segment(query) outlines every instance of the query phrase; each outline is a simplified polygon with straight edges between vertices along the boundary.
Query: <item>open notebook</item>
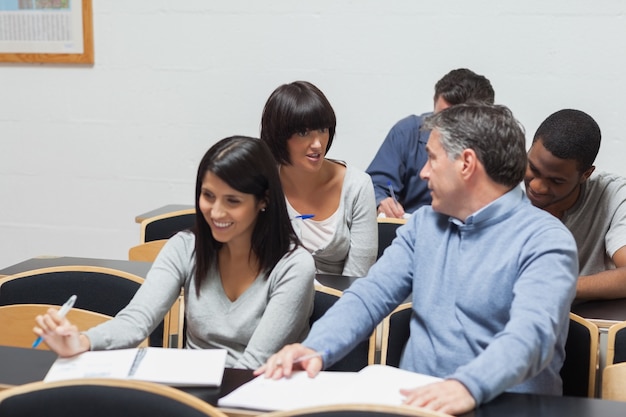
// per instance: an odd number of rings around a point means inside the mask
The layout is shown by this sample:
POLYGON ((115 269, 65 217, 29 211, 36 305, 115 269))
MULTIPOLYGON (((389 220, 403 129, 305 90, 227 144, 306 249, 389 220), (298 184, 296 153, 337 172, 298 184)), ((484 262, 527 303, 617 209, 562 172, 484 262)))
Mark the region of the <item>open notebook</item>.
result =
POLYGON ((392 405, 401 405, 403 398, 399 391, 402 388, 413 388, 442 380, 439 378, 415 373, 384 365, 370 365, 358 372, 321 372, 314 378, 309 378, 304 371, 299 371, 293 374, 291 378, 277 380, 267 379, 262 375, 243 385, 217 401, 221 407, 230 407, 269 411, 282 410, 325 405, 353 403, 392 405))
POLYGON ((102 351, 91 351, 69 358, 58 358, 49 369, 44 381, 52 381, 81 378, 104 378, 135 379, 156 382, 174 386, 220 386, 222 381, 226 358, 226 350, 220 349, 171 349, 147 347, 148 348, 125 349, 102 351))

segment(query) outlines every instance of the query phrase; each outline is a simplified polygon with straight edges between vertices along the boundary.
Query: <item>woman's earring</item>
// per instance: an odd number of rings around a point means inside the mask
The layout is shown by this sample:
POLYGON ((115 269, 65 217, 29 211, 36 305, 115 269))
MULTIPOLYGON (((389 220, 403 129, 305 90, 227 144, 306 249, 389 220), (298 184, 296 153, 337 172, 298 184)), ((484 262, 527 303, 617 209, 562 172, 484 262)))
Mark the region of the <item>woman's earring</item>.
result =
POLYGON ((265 212, 266 210, 266 208, 264 207, 260 209, 261 212, 265 212))

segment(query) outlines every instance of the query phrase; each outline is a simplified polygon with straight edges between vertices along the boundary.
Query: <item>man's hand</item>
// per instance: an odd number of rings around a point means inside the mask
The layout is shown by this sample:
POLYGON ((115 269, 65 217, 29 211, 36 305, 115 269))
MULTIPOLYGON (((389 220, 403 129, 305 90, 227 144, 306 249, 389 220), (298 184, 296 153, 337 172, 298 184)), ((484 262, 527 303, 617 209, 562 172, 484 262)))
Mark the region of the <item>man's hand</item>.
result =
POLYGON ((388 197, 381 201, 378 207, 378 213, 384 213, 386 217, 395 218, 403 218, 405 212, 403 206, 398 202, 394 201, 394 198, 388 197))
POLYGON ((405 389, 401 390, 401 394, 405 396, 404 404, 433 410, 453 415, 460 414, 470 411, 476 407, 476 402, 465 386, 457 380, 446 380, 430 384, 414 389, 405 389))
POLYGON ((283 377, 289 377, 294 369, 305 369, 309 377, 314 377, 320 372, 323 366, 323 360, 315 351, 300 344, 292 344, 284 347, 277 353, 271 356, 264 365, 253 372, 255 376, 264 374, 266 378, 279 379, 283 377))

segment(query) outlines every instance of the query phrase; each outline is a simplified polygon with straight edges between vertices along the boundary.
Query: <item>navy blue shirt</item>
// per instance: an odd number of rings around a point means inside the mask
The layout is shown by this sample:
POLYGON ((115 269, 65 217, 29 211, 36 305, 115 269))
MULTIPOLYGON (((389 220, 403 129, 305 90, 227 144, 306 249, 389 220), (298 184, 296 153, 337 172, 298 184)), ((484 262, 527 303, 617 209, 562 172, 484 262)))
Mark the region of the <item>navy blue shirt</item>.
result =
POLYGON ((431 197, 426 182, 419 178, 419 174, 427 161, 426 145, 430 134, 430 130, 421 130, 424 118, 433 113, 426 113, 419 116, 411 115, 397 122, 392 128, 366 171, 371 176, 374 187, 377 207, 384 198, 390 197, 388 182, 390 182, 398 200, 403 207, 406 213, 412 213, 422 206, 431 204, 431 197))

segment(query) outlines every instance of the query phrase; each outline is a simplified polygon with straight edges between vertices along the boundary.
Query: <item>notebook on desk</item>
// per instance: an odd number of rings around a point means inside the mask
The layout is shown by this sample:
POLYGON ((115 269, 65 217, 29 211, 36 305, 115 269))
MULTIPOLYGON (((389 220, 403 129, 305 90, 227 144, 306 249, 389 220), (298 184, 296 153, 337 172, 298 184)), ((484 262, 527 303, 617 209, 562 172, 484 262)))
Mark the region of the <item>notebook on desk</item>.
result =
POLYGON ((399 391, 403 388, 413 388, 442 380, 439 378, 415 373, 384 365, 369 365, 359 372, 321 372, 314 378, 309 378, 304 371, 298 371, 290 378, 277 380, 267 379, 262 375, 245 384, 218 400, 219 407, 232 408, 242 408, 265 411, 275 411, 317 406, 352 403, 383 405, 402 405, 403 398, 399 391))
POLYGON ((91 351, 69 358, 59 358, 55 361, 43 381, 52 381, 81 378, 105 378, 134 379, 161 383, 174 386, 220 386, 222 381, 226 358, 226 349, 171 349, 148 347, 133 349, 124 349, 104 351, 91 351))

